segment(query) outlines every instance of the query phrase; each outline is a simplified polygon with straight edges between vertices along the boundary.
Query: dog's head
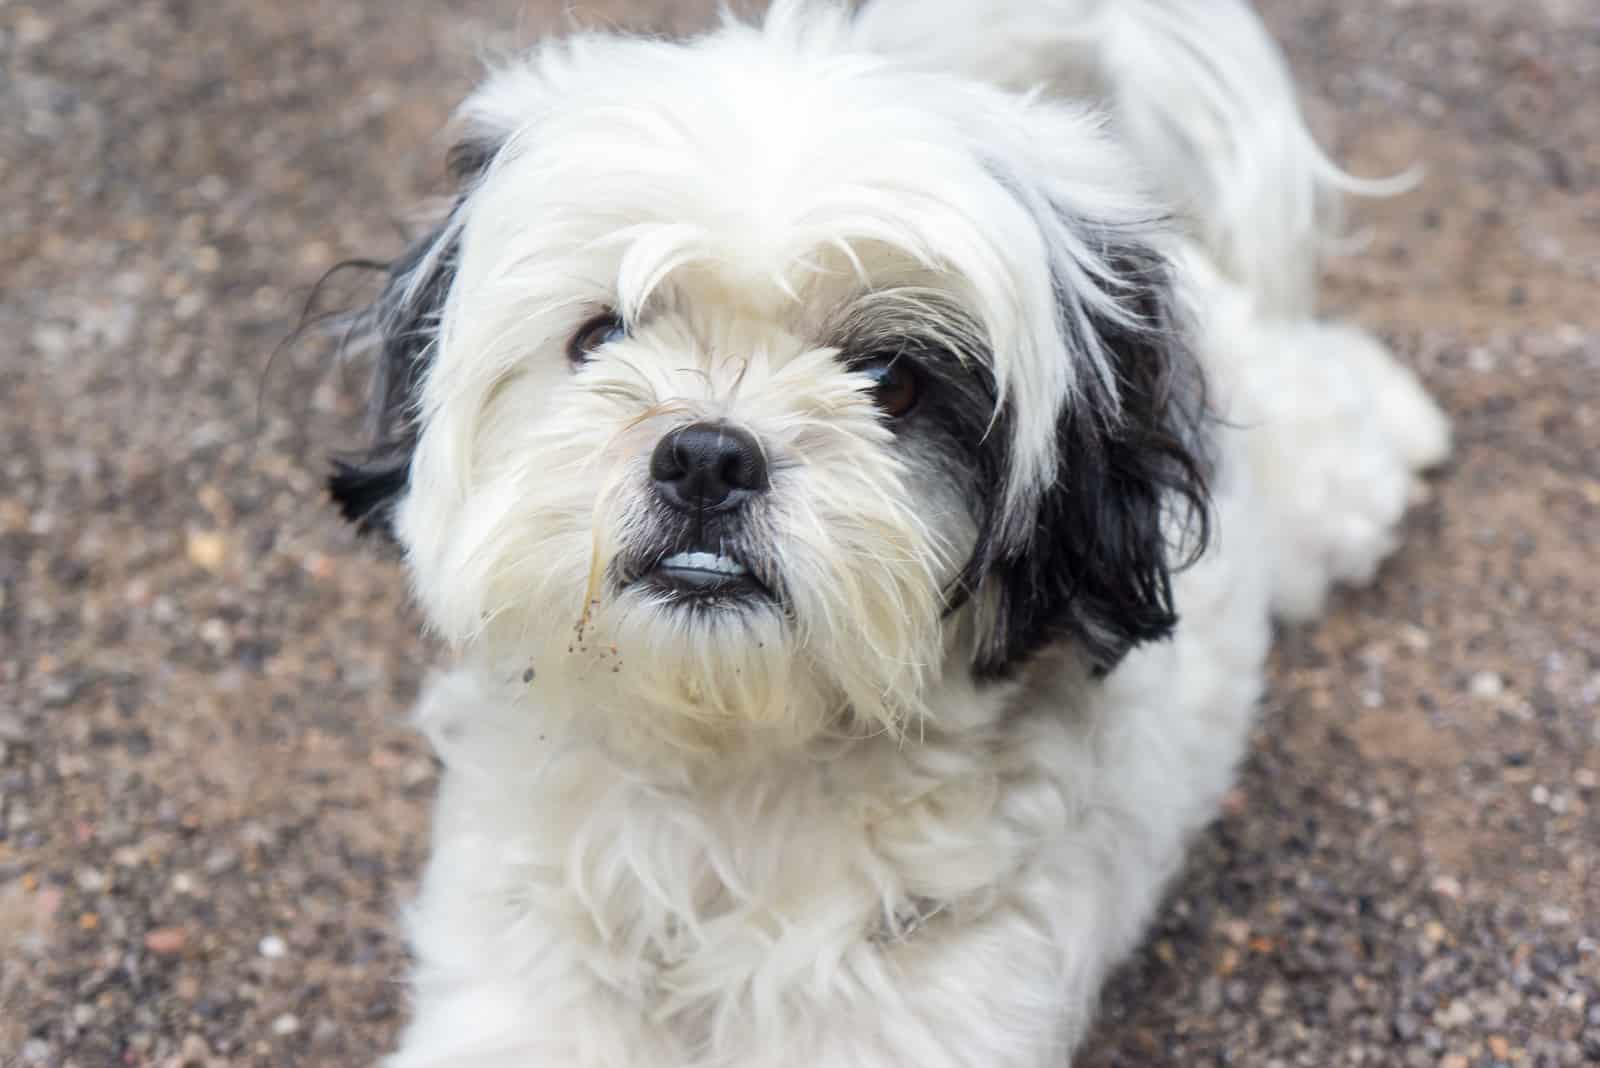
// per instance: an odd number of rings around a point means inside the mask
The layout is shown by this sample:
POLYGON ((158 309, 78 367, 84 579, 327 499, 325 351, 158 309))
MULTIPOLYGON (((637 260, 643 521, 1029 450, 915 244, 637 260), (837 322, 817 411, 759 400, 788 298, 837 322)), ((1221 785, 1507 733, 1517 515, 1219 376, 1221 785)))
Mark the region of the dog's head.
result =
POLYGON ((894 65, 853 48, 846 14, 784 4, 760 28, 732 25, 690 43, 586 35, 552 45, 494 75, 463 107, 464 139, 454 155, 461 191, 444 223, 398 261, 370 318, 380 338, 379 441, 368 456, 338 469, 331 487, 349 517, 392 532, 406 551, 419 599, 442 636, 579 710, 598 721, 689 747, 718 747, 734 736, 789 741, 827 730, 900 728, 946 672, 1006 676, 1046 646, 1069 643, 1098 670, 1174 626, 1168 576, 1181 532, 1203 508, 1196 372, 1173 316, 1159 226, 1134 169, 1088 113, 894 65))

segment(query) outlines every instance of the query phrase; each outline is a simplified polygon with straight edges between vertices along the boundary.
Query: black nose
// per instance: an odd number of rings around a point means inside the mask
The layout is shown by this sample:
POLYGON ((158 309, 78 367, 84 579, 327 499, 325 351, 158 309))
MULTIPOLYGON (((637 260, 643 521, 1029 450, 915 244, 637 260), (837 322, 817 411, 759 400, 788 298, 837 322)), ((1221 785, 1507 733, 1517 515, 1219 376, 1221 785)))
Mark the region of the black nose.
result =
POLYGON ((767 465, 757 441, 747 432, 726 424, 697 423, 670 432, 661 439, 652 454, 650 472, 658 493, 669 504, 683 511, 702 511, 737 504, 748 496, 765 490, 769 485, 767 465))

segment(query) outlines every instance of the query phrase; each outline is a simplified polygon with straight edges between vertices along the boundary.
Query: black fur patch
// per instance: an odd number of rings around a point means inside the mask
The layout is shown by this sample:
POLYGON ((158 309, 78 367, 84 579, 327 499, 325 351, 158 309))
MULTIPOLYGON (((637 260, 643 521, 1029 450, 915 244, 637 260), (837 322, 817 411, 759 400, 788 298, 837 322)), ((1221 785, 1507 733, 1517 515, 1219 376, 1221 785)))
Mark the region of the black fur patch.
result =
MULTIPOLYGON (((344 517, 360 529, 393 538, 392 511, 409 483, 411 459, 417 443, 415 408, 423 378, 430 363, 442 309, 455 278, 459 248, 455 224, 465 197, 460 195, 445 221, 387 265, 385 286, 374 304, 358 317, 357 329, 375 336, 377 352, 369 400, 373 444, 361 454, 334 459, 328 490, 344 517)), ((478 141, 464 141, 451 150, 448 165, 453 176, 464 185, 474 182, 493 159, 495 146, 478 141)))
POLYGON ((1038 498, 1030 539, 1020 547, 999 544, 1000 509, 1011 427, 998 425, 987 437, 979 456, 980 485, 989 499, 979 544, 964 577, 965 588, 991 594, 993 614, 974 666, 979 677, 1004 677, 1045 646, 1063 639, 1075 641, 1097 673, 1109 672, 1134 645, 1169 637, 1177 621, 1171 590, 1171 572, 1200 554, 1209 536, 1209 507, 1203 446, 1204 396, 1200 372, 1172 303, 1168 264, 1154 252, 1138 246, 1113 253, 1109 259, 1128 286, 1123 303, 1135 315, 1136 327, 1104 319, 1093 324, 1115 369, 1122 410, 1111 419, 1094 404, 1070 404, 1057 424, 1058 477, 1038 498), (1182 546, 1169 543, 1169 522, 1177 517, 1185 533, 1182 546))
POLYGON ((392 538, 392 509, 406 489, 417 436, 413 408, 430 359, 440 313, 455 274, 456 252, 453 241, 439 248, 444 239, 443 227, 418 242, 389 266, 383 294, 363 316, 371 321, 365 326, 377 335, 378 348, 369 404, 374 443, 360 455, 335 459, 327 487, 343 515, 364 533, 377 532, 392 538))

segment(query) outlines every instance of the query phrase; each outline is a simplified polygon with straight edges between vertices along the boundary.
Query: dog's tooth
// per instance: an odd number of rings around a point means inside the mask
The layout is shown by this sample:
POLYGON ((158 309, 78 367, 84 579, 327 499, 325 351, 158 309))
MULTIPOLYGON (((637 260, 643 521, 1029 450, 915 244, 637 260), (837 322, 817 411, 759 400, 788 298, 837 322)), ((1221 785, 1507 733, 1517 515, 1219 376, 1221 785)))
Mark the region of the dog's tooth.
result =
POLYGON ((660 566, 666 567, 710 571, 737 577, 747 574, 747 568, 738 561, 725 555, 699 551, 677 553, 663 559, 660 566))

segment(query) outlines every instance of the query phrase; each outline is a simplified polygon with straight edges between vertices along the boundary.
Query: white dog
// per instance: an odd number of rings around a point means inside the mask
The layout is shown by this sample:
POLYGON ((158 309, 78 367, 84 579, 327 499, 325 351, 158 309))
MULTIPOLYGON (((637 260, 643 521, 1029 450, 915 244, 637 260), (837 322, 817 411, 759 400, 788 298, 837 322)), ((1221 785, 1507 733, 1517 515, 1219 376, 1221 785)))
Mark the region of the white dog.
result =
POLYGON ((1370 334, 1314 318, 1314 273, 1348 180, 1311 142, 1276 50, 1242 0, 881 0, 856 13, 826 0, 781 0, 758 26, 734 20, 685 42, 595 34, 550 43, 496 71, 462 108, 458 197, 443 224, 397 263, 367 323, 379 348, 376 447, 336 473, 332 489, 348 515, 399 539, 430 622, 459 658, 424 694, 420 716, 445 765, 431 861, 408 925, 416 953, 415 1016, 392 1068, 990 1068, 1063 1066, 1088 1029, 1102 978, 1137 942, 1185 848, 1227 790, 1261 690, 1271 618, 1312 615, 1332 581, 1365 581, 1388 550, 1417 473, 1447 453, 1447 424, 1413 379, 1370 334))

